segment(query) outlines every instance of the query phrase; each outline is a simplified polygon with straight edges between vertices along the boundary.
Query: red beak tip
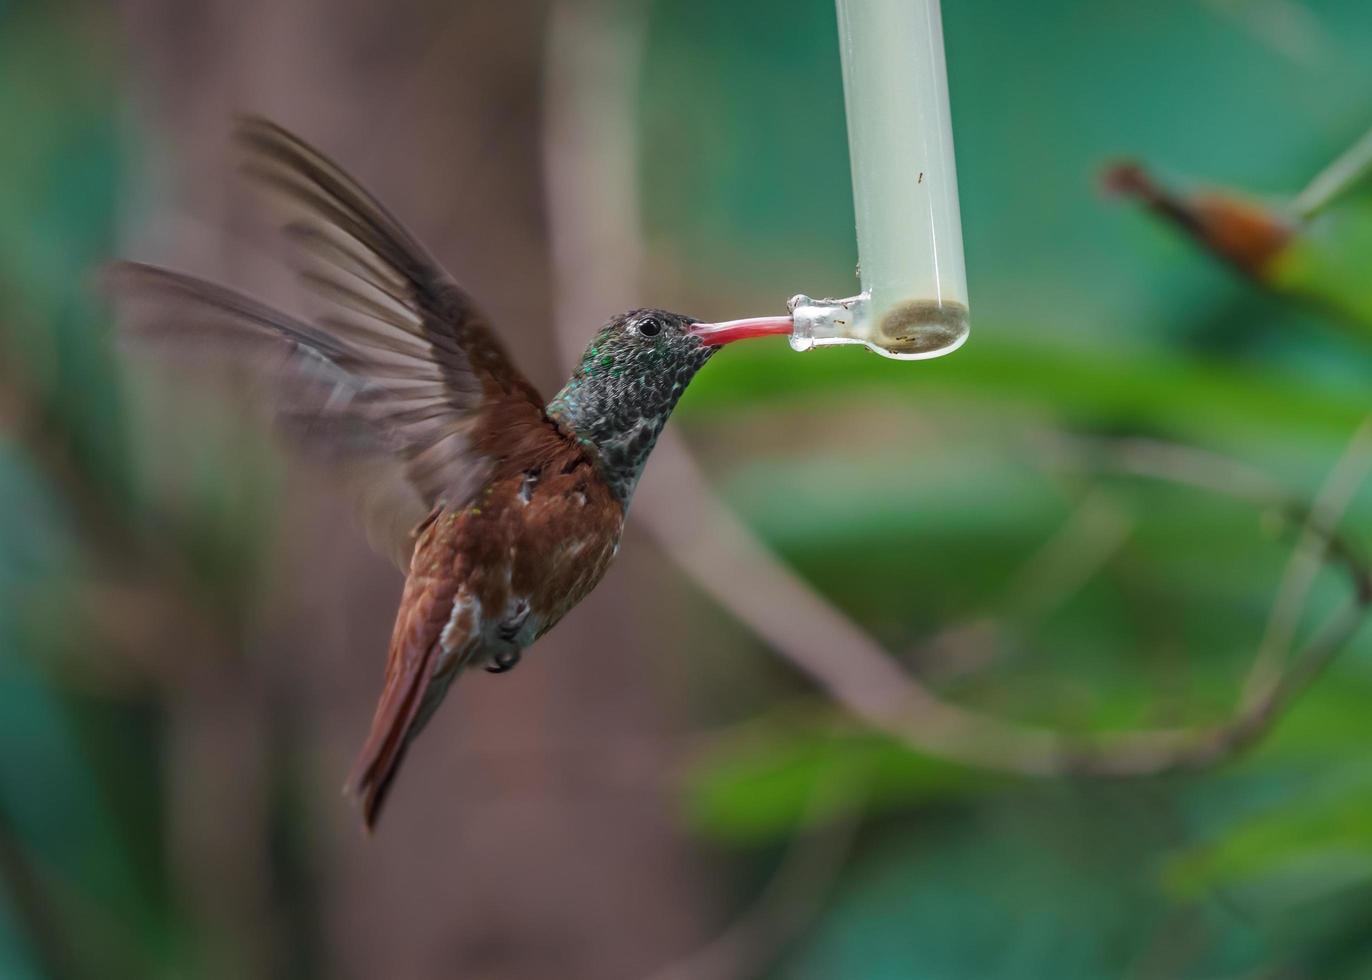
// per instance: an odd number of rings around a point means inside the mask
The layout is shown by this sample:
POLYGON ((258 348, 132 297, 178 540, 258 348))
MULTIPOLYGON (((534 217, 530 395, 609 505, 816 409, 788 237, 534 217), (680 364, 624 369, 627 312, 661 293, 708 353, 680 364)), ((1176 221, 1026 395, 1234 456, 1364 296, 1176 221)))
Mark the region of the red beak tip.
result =
POLYGON ((713 346, 717 346, 741 340, 774 335, 789 335, 793 329, 793 319, 789 316, 784 317, 762 317, 725 321, 714 323, 696 323, 691 326, 691 331, 705 343, 713 346))

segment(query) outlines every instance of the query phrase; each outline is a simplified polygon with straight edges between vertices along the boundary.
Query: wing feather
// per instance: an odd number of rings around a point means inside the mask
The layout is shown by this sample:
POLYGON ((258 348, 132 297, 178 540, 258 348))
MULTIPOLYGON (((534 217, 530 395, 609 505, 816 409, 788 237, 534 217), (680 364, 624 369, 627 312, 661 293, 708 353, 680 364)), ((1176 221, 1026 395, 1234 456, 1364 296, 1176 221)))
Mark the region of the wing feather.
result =
POLYGON ((400 512, 381 515, 382 534, 372 542, 405 568, 413 545, 408 530, 436 506, 462 507, 490 475, 500 440, 492 435, 492 426, 543 420, 543 398, 512 363, 479 307, 386 208, 329 158, 273 122, 250 116, 239 121, 235 136, 246 157, 244 171, 295 213, 282 230, 299 258, 301 281, 324 300, 328 311, 308 322, 234 291, 193 277, 138 263, 118 263, 111 278, 118 293, 155 300, 158 307, 141 332, 183 347, 209 336, 228 343, 225 349, 274 384, 277 412, 288 431, 314 456, 349 465, 363 477, 354 489, 363 503, 381 501, 400 512))

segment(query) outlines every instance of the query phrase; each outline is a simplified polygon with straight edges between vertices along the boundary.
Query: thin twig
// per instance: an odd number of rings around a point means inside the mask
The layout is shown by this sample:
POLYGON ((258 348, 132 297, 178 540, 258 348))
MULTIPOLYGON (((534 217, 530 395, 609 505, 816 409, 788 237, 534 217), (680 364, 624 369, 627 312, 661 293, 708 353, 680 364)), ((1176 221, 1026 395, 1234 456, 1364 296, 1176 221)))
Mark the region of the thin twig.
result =
POLYGON ((1370 130, 1318 174, 1292 202, 1291 209, 1300 218, 1308 221, 1339 198, 1372 175, 1372 130, 1370 130))
POLYGON ((1070 454, 1072 466, 1090 465, 1185 485, 1243 500, 1276 514, 1287 524, 1301 529, 1281 581, 1257 656, 1244 682, 1240 703, 1251 708, 1280 678, 1282 660, 1289 651, 1316 574, 1331 565, 1343 569, 1359 602, 1372 592, 1372 573, 1353 544, 1336 531, 1344 513, 1372 469, 1372 416, 1358 426, 1309 506, 1280 483, 1240 462, 1206 450, 1141 438, 1102 441, 1059 437, 1043 445, 1045 456, 1070 454))
MULTIPOLYGON (((1348 545, 1329 532, 1337 526, 1372 467, 1372 420, 1363 420, 1312 504, 1302 532, 1285 569, 1259 651, 1243 685, 1241 703, 1247 706, 1258 700, 1278 679, 1282 670, 1282 660, 1289 650, 1299 627, 1308 596, 1321 569, 1327 566, 1330 556, 1346 561, 1350 558, 1348 545)), ((1365 591, 1365 585, 1354 580, 1358 591, 1365 591)))
POLYGON ((1261 697, 1223 724, 1195 729, 1133 733, 1110 740, 1099 747, 1067 752, 1061 761, 1062 772, 1109 776, 1141 776, 1208 768, 1231 759, 1251 747, 1269 731, 1288 706, 1324 671, 1368 618, 1368 601, 1354 598, 1325 622, 1292 665, 1261 697))
POLYGON ((1096 488, 1087 493, 1059 529, 1045 540, 1013 577, 999 604, 1012 618, 1021 620, 1042 619, 1073 596, 1119 553, 1135 529, 1135 521, 1123 512, 1104 490, 1096 488))
POLYGON ((1009 583, 998 598, 979 613, 953 622, 917 645, 900 659, 904 663, 916 662, 926 680, 944 679, 986 666, 995 655, 995 648, 1010 626, 1021 627, 1046 618, 1085 586, 1118 554, 1134 530, 1134 521, 1103 488, 1094 488, 1085 495, 1060 526, 1009 577, 1009 583), (989 610, 993 608, 1001 610, 998 617, 989 610))

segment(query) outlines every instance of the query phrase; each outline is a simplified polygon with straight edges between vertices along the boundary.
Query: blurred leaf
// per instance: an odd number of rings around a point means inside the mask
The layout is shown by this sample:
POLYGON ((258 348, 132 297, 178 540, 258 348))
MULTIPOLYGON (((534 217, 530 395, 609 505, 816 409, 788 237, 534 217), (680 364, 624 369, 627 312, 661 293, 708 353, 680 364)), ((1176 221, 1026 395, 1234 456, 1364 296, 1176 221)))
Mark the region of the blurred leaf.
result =
POLYGON ((996 807, 974 807, 913 815, 902 825, 888 825, 853 865, 828 917, 803 942, 785 976, 796 978, 862 977, 866 980, 977 978, 981 980, 1035 980, 1046 977, 1088 980, 1126 974, 1129 964, 1146 954, 1166 916, 1141 870, 1148 866, 1167 833, 1157 811, 1164 808, 1127 793, 1074 796, 1071 792, 1033 791, 1013 794, 996 807))
MULTIPOLYGON (((126 817, 108 783, 155 766, 158 748, 147 732, 128 725, 105 729, 84 678, 66 676, 59 652, 78 646, 90 659, 106 656, 105 641, 84 619, 81 590, 94 575, 116 575, 136 566, 133 531, 147 515, 129 447, 125 397, 106 318, 97 311, 91 292, 94 270, 113 248, 123 178, 117 76, 112 55, 113 13, 97 4, 65 2, 5 4, 0 12, 0 162, 0 357, 7 441, 0 448, 0 738, 0 827, 7 857, 1 882, 10 916, 46 972, 84 976, 150 976, 167 969, 176 957, 178 919, 158 879, 159 823, 126 817)), ((0 963, 23 948, 0 949, 0 963)))
POLYGON ((1279 293, 1290 294, 1340 316, 1352 324, 1363 342, 1372 340, 1372 277, 1367 273, 1372 259, 1372 201, 1360 196, 1345 201, 1317 217, 1273 263, 1267 285, 1279 293))
POLYGON ((1192 898, 1214 888, 1250 887, 1284 906, 1293 906, 1361 884, 1372 884, 1372 787, 1363 786, 1338 790, 1308 791, 1261 816, 1226 827, 1223 837, 1174 857, 1165 871, 1165 881, 1181 898, 1192 898))
POLYGON ((812 712, 790 709, 776 717, 712 738, 710 745, 693 759, 684 785, 687 815, 700 832, 736 844, 784 839, 803 828, 841 816, 888 812, 922 802, 961 798, 995 781, 956 765, 922 755, 886 736, 857 728, 834 715, 831 707, 817 705, 812 712), (842 787, 842 793, 828 792, 832 786, 842 787))
POLYGON ((1271 440, 1316 438, 1332 444, 1345 438, 1368 412, 1368 399, 1357 393, 1312 385, 1307 377, 1231 369, 1221 364, 1141 351, 1115 352, 1064 346, 1048 330, 1023 328, 1020 335, 1035 333, 1044 339, 1034 343, 978 336, 955 355, 915 367, 858 351, 824 351, 803 355, 762 344, 717 358, 695 381, 682 403, 692 421, 772 403, 836 404, 859 393, 907 399, 916 409, 938 398, 961 397, 1002 413, 1029 410, 1097 430, 1143 432, 1214 445, 1260 445, 1271 440))
POLYGON ((0 286, 6 296, 0 314, 0 345, 6 368, 40 404, 55 441, 71 454, 76 469, 99 474, 103 505, 127 511, 135 500, 134 476, 128 459, 123 402, 107 326, 96 314, 92 300, 93 271, 112 251, 122 171, 123 148, 118 131, 112 63, 96 39, 104 15, 92 8, 77 12, 73 5, 30 3, 0 14, 0 126, 10 137, 0 143, 0 170, 7 177, 0 189, 0 286))
POLYGON ((12 657, 0 665, 0 737, 8 749, 0 757, 0 807, 14 837, 47 886, 46 897, 69 931, 88 937, 87 953, 79 958, 92 968, 100 962, 134 964, 162 945, 161 931, 135 869, 128 862, 125 847, 71 726, 66 708, 55 699, 41 680, 12 657))

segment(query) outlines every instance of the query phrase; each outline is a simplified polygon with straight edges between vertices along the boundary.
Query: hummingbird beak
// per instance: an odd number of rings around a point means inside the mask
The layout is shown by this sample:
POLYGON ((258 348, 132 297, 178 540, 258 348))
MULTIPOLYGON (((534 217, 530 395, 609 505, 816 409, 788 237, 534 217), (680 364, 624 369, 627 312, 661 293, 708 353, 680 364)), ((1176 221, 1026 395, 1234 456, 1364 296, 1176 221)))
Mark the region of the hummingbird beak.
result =
POLYGON ((741 340, 772 335, 790 335, 793 329, 793 319, 789 316, 783 317, 760 317, 725 321, 714 323, 693 323, 687 330, 707 345, 718 346, 741 340))

